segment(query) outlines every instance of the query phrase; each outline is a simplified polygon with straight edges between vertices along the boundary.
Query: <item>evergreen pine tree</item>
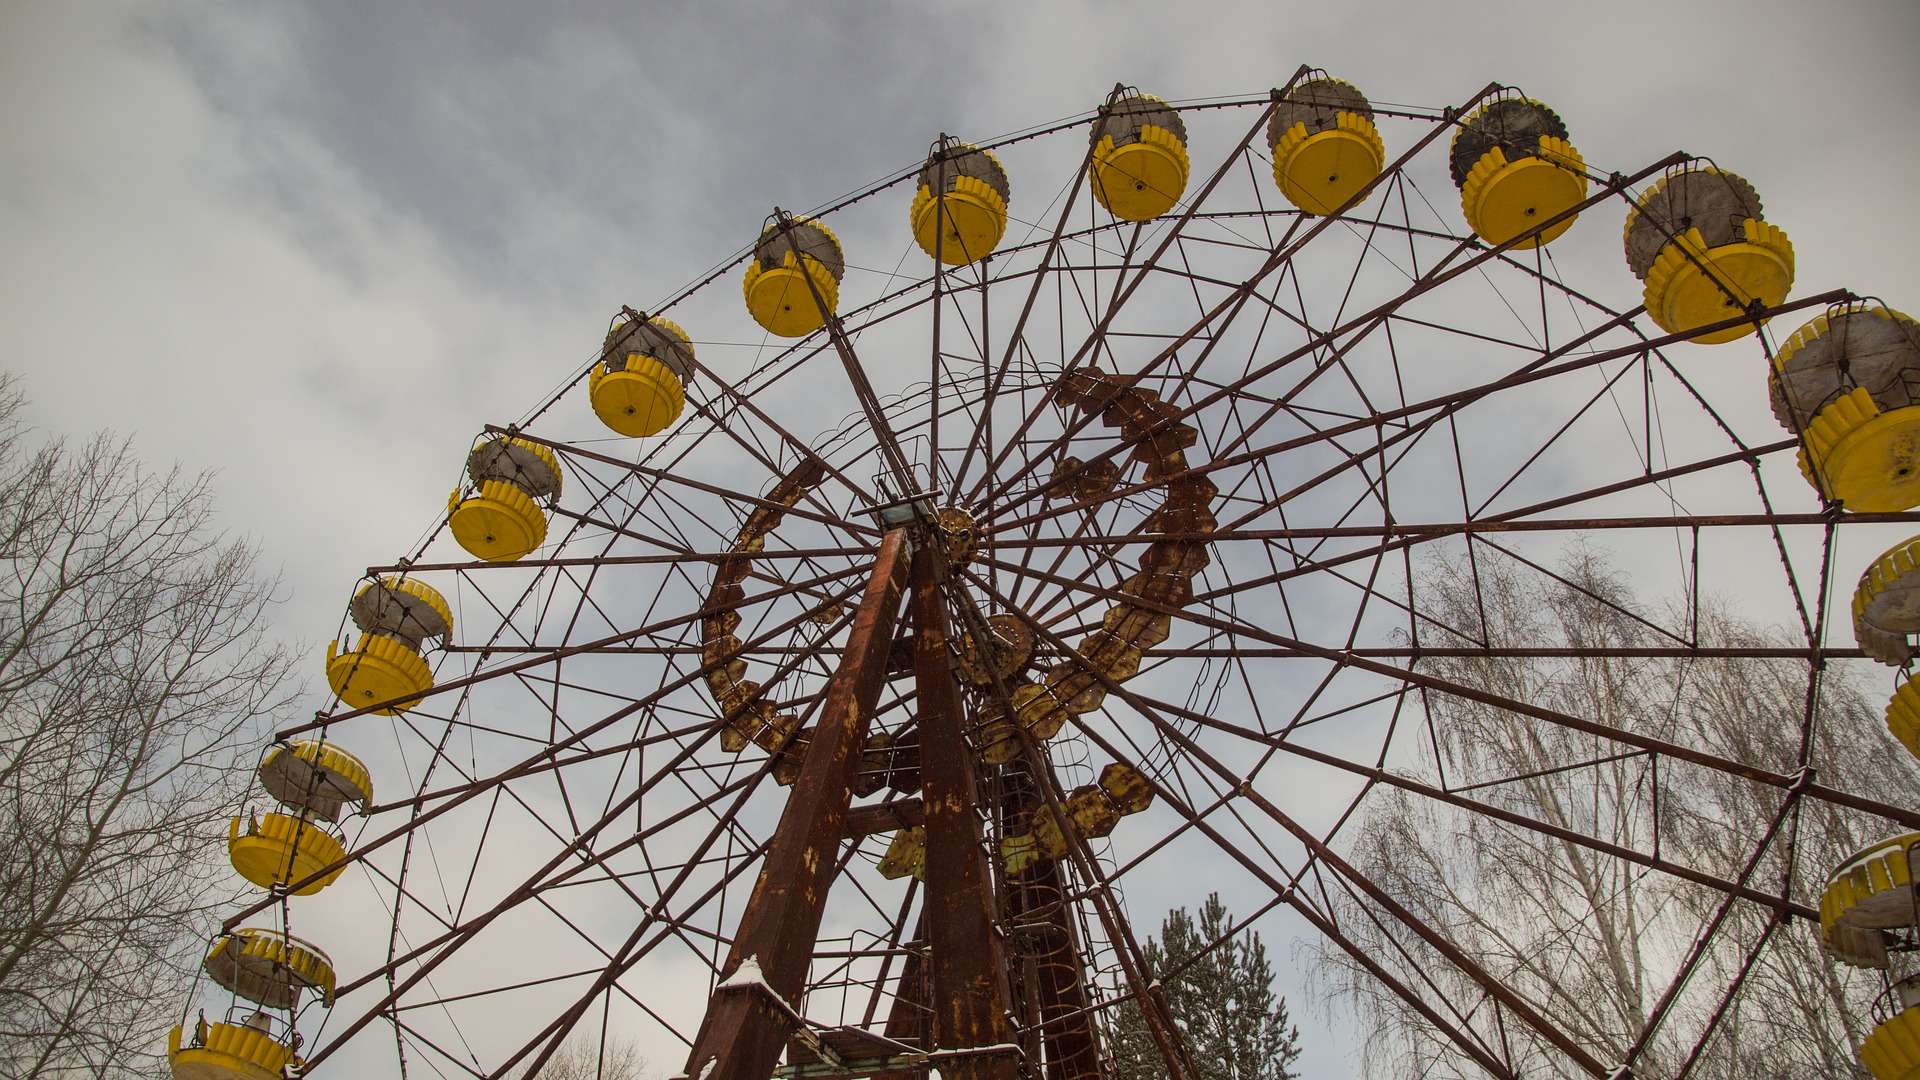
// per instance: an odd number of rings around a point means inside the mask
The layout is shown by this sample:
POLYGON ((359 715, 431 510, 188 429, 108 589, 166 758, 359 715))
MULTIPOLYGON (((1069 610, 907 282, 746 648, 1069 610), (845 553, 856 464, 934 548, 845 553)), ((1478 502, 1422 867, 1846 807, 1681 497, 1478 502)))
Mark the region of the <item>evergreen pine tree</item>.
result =
MULTIPOLYGON (((1158 981, 1198 1075, 1193 1080, 1292 1080, 1298 1076, 1289 1067, 1299 1055, 1298 1030, 1291 1022, 1284 999, 1273 992, 1271 967, 1258 933, 1246 932, 1227 938, 1233 920, 1217 894, 1211 894, 1196 920, 1183 907, 1169 912, 1156 939, 1150 938, 1143 949, 1150 979, 1158 981)), ((1123 1006, 1110 1039, 1113 1075, 1122 1080, 1159 1080, 1168 1074, 1161 1055, 1137 1007, 1123 1006)))

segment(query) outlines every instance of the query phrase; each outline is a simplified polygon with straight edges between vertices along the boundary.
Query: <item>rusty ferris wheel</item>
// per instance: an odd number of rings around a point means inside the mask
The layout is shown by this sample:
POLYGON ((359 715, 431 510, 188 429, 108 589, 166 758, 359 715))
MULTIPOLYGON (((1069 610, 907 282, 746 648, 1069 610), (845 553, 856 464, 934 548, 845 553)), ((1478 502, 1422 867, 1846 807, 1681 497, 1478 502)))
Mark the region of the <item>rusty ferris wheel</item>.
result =
MULTIPOLYGON (((1437 675, 1422 660, 1451 651, 1511 660, 1583 651, 1466 640, 1429 605, 1419 561, 1441 551, 1552 577, 1551 552, 1572 542, 1624 543, 1647 582, 1699 598, 1718 568, 1809 632, 1772 659, 1871 655, 1903 664, 1915 629, 1901 547, 1871 568, 1853 613, 1828 611, 1836 550, 1910 519, 1920 344, 1912 320, 1838 290, 1791 299, 1793 248, 1742 178, 1682 153, 1621 173, 1593 169, 1551 108, 1497 85, 1447 109, 1387 106, 1305 68, 1269 96, 1172 104, 1120 87, 1090 116, 976 145, 941 137, 922 164, 810 215, 776 212, 742 256, 655 308, 620 313, 591 364, 518 423, 481 432, 435 532, 411 558, 369 570, 327 664, 338 703, 271 746, 260 771, 269 808, 234 821, 233 863, 267 892, 215 935, 205 969, 227 1017, 175 1031, 176 1077, 524 1075, 569 1045, 637 1034, 704 1080, 782 1076, 1104 1077, 1119 1020, 1144 1024, 1171 1077, 1196 1074, 1128 916, 1128 899, 1235 890, 1350 958, 1489 1076, 1520 1075, 1519 1042, 1592 1076, 1630 1076, 1663 1011, 1616 1048, 1574 1034, 1347 859, 1348 828, 1385 791, 1475 814, 1765 912, 1825 941, 1838 960, 1890 971, 1882 1062, 1913 1019, 1892 984, 1913 923, 1903 836, 1839 868, 1817 911, 1793 883, 1726 874, 1506 808, 1495 777, 1454 784, 1420 755, 1456 698, 1590 736, 1592 754, 1551 763, 1573 777, 1604 762, 1733 776, 1777 798, 1780 816, 1739 826, 1753 858, 1796 841, 1780 821, 1802 801, 1920 828, 1904 804, 1437 675), (1556 267, 1550 242, 1619 208, 1641 305, 1613 308, 1556 267), (1373 952, 1342 922, 1358 909, 1431 946, 1477 994, 1450 1001, 1408 956, 1373 952), (1780 430, 1755 427, 1734 387, 1770 384, 1780 430), (1772 318, 1811 323, 1777 349, 1760 330, 1772 318)), ((1706 658, 1721 653, 1680 615, 1648 647, 1588 646, 1594 656, 1706 658)), ((1696 957, 1674 956, 1668 997, 1738 993, 1694 978, 1696 957)))

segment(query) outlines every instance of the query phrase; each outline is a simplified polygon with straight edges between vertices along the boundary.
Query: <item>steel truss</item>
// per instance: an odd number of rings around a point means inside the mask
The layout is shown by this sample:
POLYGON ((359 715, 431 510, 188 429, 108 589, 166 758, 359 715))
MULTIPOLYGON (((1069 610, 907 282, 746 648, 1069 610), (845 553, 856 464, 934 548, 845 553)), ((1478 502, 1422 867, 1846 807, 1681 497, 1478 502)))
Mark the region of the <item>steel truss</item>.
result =
MULTIPOLYGON (((1116 1024, 1137 1016, 1173 1077, 1195 1074, 1131 918, 1220 889, 1276 936, 1309 934, 1371 976, 1490 1076, 1524 1076, 1541 1052, 1592 1076, 1628 1076, 1656 1041, 1678 1038, 1699 1058, 1767 942, 1816 920, 1795 858, 1796 820, 1811 805, 1920 829, 1920 816, 1823 770, 1813 734, 1823 672, 1860 655, 1833 611, 1835 550, 1872 551, 1916 514, 1841 514, 1794 476, 1793 450, 1723 372, 1764 377, 1765 339, 1708 350, 1659 333, 1549 254, 1483 244, 1464 231, 1436 163, 1460 117, 1498 86, 1450 109, 1381 109, 1403 148, 1355 211, 1315 218, 1284 207, 1263 174, 1268 99, 1184 103, 1205 169, 1177 214, 1137 227, 1091 210, 1075 125, 999 141, 1027 207, 1051 205, 984 262, 918 277, 871 273, 827 329, 787 347, 725 345, 744 321, 724 267, 660 307, 692 329, 698 351, 686 417, 666 436, 627 446, 594 429, 579 380, 504 431, 554 449, 569 475, 549 547, 512 565, 469 562, 441 539, 388 567, 434 580, 460 607, 434 692, 404 716, 338 708, 281 733, 338 740, 374 763, 385 793, 352 845, 342 886, 389 925, 342 958, 341 1004, 308 1042, 311 1075, 398 1056, 413 1075, 504 1076, 542 1067, 568 1040, 634 1032, 702 1077, 919 1075, 1104 1077, 1116 1024), (1422 917, 1350 855, 1353 829, 1391 791, 1714 897, 1640 1029, 1596 1042, 1422 917), (1783 707, 1803 731, 1796 760, 1749 760, 1593 709, 1545 703, 1434 673, 1440 659, 1567 664, 1603 661, 1787 664, 1805 691, 1783 707), (1639 627, 1640 641, 1585 644, 1491 641, 1432 606, 1430 567, 1456 565, 1476 584, 1495 567, 1579 596, 1559 560, 1577 544, 1627 551, 1645 596, 1583 596, 1639 627), (1602 768, 1632 768, 1654 788, 1712 774, 1763 792, 1772 812, 1741 828, 1739 860, 1697 866, 1662 850, 1669 811, 1656 800, 1635 837, 1525 812, 1507 793, 1542 776, 1579 784, 1602 768), (1522 774, 1448 775, 1434 750, 1452 709, 1472 705, 1580 737, 1584 751, 1522 774), (1140 770, 1155 799, 1104 837, 1067 830, 1064 854, 1012 867, 1002 851, 1115 761, 1140 770), (984 757, 988 718, 1019 714, 1022 690, 1059 663, 1084 664, 1103 704, 1070 714, 1058 735, 1013 726, 1016 752, 984 757), (754 708, 708 695, 711 674, 737 664, 794 724, 774 747, 722 745, 754 708), (1794 636, 1740 644, 1702 635, 1700 611, 1733 592, 1794 636), (967 678, 963 653, 1002 615, 1027 632, 1031 654, 1013 669, 967 678), (1124 667, 1088 644, 1123 605, 1168 627, 1124 667), (1154 599, 1130 584, 1167 545, 1205 554, 1189 590, 1154 599), (1152 432, 1135 435, 1115 408, 1072 407, 1062 388, 1089 371, 1105 401, 1159 402, 1152 432), (876 872, 895 835, 924 829, 925 869, 900 879, 876 872), (1730 986, 1697 979, 1703 955, 1728 937, 1747 961, 1730 986), (978 552, 954 550, 932 510, 970 513, 978 552), (1377 941, 1419 943, 1478 991, 1458 1000, 1413 949, 1377 941), (1173 493, 1210 490, 1205 517, 1173 522, 1173 493), (1179 429, 1193 439, 1178 460, 1140 449, 1179 429)), ((1679 156, 1596 178, 1578 229, 1598 230, 1679 156)), ((911 170, 820 211, 828 220, 888 220, 911 193, 911 170)), ((1826 291, 1765 312, 1791 326, 1849 295, 1826 291)))

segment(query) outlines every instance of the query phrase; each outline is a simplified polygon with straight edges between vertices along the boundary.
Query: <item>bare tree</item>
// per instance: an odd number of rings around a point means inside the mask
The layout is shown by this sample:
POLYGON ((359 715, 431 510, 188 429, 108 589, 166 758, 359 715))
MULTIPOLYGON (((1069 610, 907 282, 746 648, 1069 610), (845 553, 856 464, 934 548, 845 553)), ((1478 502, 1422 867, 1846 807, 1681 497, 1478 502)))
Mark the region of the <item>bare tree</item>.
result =
POLYGON ((603 1048, 596 1040, 576 1038, 562 1045, 535 1076, 523 1080, 641 1080, 648 1075, 649 1062, 632 1040, 615 1037, 607 1040, 603 1048))
POLYGON ((10 1078, 151 1075, 168 1025, 177 1022, 210 910, 232 899, 232 892, 208 887, 227 818, 243 793, 262 721, 291 703, 290 655, 265 633, 274 584, 257 575, 253 548, 225 539, 212 525, 208 478, 146 470, 123 441, 102 436, 77 449, 58 441, 31 448, 20 423, 21 398, 9 381, 0 379, 0 843, 0 1074, 10 1078))
MULTIPOLYGON (((1603 1061, 1621 1061, 1654 1019, 1673 974, 1721 909, 1724 893, 1586 847, 1392 789, 1369 796, 1350 856, 1354 865, 1603 1061)), ((1734 880, 1747 871, 1757 827, 1781 815, 1784 828, 1750 871, 1752 884, 1816 902, 1824 873, 1888 825, 1745 781, 1724 773, 1621 752, 1617 743, 1474 701, 1435 693, 1416 772, 1444 779, 1505 811, 1734 880)), ((1910 790, 1917 771, 1855 685, 1837 672, 1810 677, 1805 660, 1583 657, 1552 659, 1463 655, 1422 661, 1444 679, 1692 746, 1782 774, 1799 773, 1803 750, 1820 775, 1869 791, 1910 790), (1813 724, 1805 724, 1812 684, 1813 724)), ((1692 1069, 1695 1078, 1866 1077, 1852 1050, 1870 1029, 1869 1004, 1879 981, 1832 965, 1818 948, 1817 929, 1743 900, 1732 904, 1683 991, 1660 1015, 1635 1064, 1635 1077, 1669 1077, 1682 1068, 1751 949, 1757 959, 1692 1069)), ((1655 627, 1691 623, 1641 611, 1624 576, 1588 550, 1570 552, 1557 580, 1497 555, 1469 562, 1432 561, 1416 584, 1435 646, 1620 648, 1670 643, 1655 627)), ((1321 971, 1360 1008, 1370 1075, 1437 1077, 1479 1073, 1447 1052, 1446 1036, 1344 959, 1323 949, 1321 971)), ((1348 897, 1341 922, 1378 955, 1406 955, 1432 982, 1434 1001, 1482 1001, 1481 989, 1404 928, 1348 897)), ((1758 629, 1710 605, 1698 613, 1703 646, 1780 646, 1788 634, 1758 629)), ((1498 1033, 1522 1076, 1575 1075, 1565 1058, 1511 1023, 1498 1033)))

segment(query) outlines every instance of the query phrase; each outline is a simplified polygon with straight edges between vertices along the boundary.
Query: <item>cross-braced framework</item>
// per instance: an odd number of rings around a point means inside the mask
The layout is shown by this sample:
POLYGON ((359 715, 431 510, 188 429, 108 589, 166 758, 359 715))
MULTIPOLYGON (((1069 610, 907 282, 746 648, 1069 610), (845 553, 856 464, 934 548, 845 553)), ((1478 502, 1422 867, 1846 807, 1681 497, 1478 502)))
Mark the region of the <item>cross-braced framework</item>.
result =
MULTIPOLYGON (((1221 890, 1253 924, 1316 939, 1450 1043, 1463 1071, 1519 1077, 1544 1058, 1573 1073, 1627 1077, 1664 1043, 1683 1074, 1745 992, 1743 976, 1699 975, 1710 943, 1752 960, 1778 936, 1813 933, 1797 820, 1810 805, 1920 829, 1920 816, 1815 761, 1815 703, 1830 666, 1857 655, 1834 601, 1837 551, 1865 552, 1911 514, 1848 515, 1824 504, 1794 470, 1796 448, 1757 404, 1771 352, 1764 334, 1713 347, 1689 344, 1601 297, 1626 293, 1612 230, 1635 194, 1686 156, 1593 177, 1572 237, 1608 232, 1589 248, 1489 246, 1463 225, 1444 160, 1453 131, 1494 88, 1449 109, 1373 107, 1388 150, 1381 176, 1342 214, 1309 216, 1279 197, 1263 137, 1276 97, 1179 103, 1195 164, 1184 202, 1144 224, 1115 220, 1086 191, 1085 117, 992 143, 1014 186, 1009 234, 990 257, 935 273, 896 226, 919 167, 822 210, 849 250, 837 319, 791 345, 748 334, 730 263, 662 306, 692 337, 685 417, 655 438, 610 439, 584 403, 585 374, 506 431, 554 452, 567 481, 545 545, 517 562, 471 562, 440 535, 393 567, 446 593, 455 616, 431 694, 397 717, 339 706, 294 732, 354 748, 382 793, 348 842, 350 868, 326 901, 292 901, 295 928, 327 943, 342 973, 337 1005, 305 1042, 311 1075, 506 1076, 540 1065, 570 1040, 631 1037, 700 1076, 787 1074, 1102 1077, 1119 1023, 1144 1023, 1171 1076, 1197 1075, 1128 918, 1221 890), (1488 961, 1353 857, 1358 824, 1410 799, 1552 844, 1622 880, 1656 880, 1703 902, 1662 911, 1662 945, 1643 954, 1658 993, 1631 1030, 1576 1029, 1539 978, 1488 961), (1464 672, 1594 660, 1631 665, 1764 661, 1793 674, 1794 762, 1760 761, 1564 694, 1549 699, 1464 672), (1492 579, 1554 587, 1633 624, 1634 635, 1515 641, 1470 612, 1492 579), (1722 824, 1732 856, 1688 863, 1661 842, 1684 801, 1659 798, 1703 779, 1739 785, 1765 813, 1722 824), (1539 734, 1531 766, 1448 767, 1462 716, 1478 709, 1539 734), (1576 791, 1641 791, 1608 814, 1554 818, 1509 795, 1543 775, 1576 791), (1791 639, 1731 643, 1703 636, 1698 613, 1717 596, 1792 629, 1791 639), (1564 566, 1568 551, 1611 551, 1641 595, 1598 594, 1564 566)), ((1847 296, 1824 291, 1766 311, 1794 326, 1847 296)), ((1589 943, 1569 937, 1535 960, 1551 971, 1589 943)))

